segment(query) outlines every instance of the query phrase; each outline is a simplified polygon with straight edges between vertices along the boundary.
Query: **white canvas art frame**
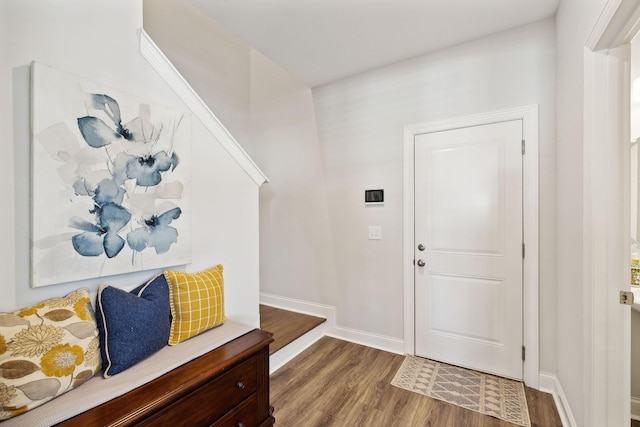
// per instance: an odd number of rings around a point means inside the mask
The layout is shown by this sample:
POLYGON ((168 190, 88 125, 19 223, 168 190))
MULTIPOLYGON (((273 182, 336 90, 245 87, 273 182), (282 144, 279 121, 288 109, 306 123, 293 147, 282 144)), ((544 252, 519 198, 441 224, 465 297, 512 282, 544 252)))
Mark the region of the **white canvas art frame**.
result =
POLYGON ((191 262, 191 120, 190 115, 148 102, 35 61, 31 67, 31 123, 32 129, 31 164, 31 286, 36 287, 138 271, 186 264, 191 262))

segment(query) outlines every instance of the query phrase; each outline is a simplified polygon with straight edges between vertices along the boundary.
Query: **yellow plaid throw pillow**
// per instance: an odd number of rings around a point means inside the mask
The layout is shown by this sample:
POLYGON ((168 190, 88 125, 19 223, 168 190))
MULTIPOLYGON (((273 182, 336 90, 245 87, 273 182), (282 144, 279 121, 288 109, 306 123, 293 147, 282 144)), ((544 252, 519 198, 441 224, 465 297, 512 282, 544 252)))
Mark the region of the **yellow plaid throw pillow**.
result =
POLYGON ((168 270, 164 274, 170 289, 170 303, 172 318, 168 345, 175 345, 213 327, 221 325, 225 321, 224 300, 223 265, 216 266, 201 272, 193 274, 168 270))

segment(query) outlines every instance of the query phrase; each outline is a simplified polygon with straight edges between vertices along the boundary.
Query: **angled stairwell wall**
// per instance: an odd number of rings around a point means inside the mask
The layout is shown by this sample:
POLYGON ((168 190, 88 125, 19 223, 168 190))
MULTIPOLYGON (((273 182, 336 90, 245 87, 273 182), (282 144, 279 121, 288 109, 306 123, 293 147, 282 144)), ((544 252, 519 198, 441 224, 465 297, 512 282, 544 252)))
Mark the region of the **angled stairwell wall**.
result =
MULTIPOLYGON (((143 24, 143 1, 117 0, 106 2, 95 0, 69 1, 52 3, 35 0, 9 0, 0 2, 0 40, 0 54, 3 60, 0 70, 0 122, 6 135, 1 141, 4 162, 0 174, 3 185, 4 203, 0 218, 6 230, 0 252, 0 266, 6 278, 0 285, 0 311, 8 311, 52 297, 62 296, 75 289, 87 286, 94 294, 100 284, 104 283, 130 290, 152 277, 157 271, 145 271, 35 288, 30 287, 29 254, 30 244, 30 174, 39 172, 30 168, 30 62, 37 61, 126 93, 186 112, 191 108, 173 91, 140 53, 140 29, 143 24)), ((192 218, 192 263, 174 268, 195 272, 221 262, 225 267, 227 317, 252 325, 259 326, 258 215, 259 169, 254 166, 238 167, 239 149, 234 153, 224 146, 224 131, 213 132, 194 112, 192 121, 192 218)))
POLYGON ((260 53, 226 31, 185 0, 145 0, 144 5, 144 29, 198 95, 224 125, 270 180, 260 190, 260 292, 324 304, 336 305, 337 281, 325 182, 311 89, 260 53))

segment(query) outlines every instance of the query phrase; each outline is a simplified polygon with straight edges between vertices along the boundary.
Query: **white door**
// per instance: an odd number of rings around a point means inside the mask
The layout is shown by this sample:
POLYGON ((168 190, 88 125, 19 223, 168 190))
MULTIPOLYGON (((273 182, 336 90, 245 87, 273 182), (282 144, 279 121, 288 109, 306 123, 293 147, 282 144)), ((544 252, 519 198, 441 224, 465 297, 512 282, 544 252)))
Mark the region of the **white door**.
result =
POLYGON ((420 356, 515 379, 522 379, 523 280, 522 165, 522 120, 503 122, 419 135, 415 136, 415 323, 415 353, 420 356))

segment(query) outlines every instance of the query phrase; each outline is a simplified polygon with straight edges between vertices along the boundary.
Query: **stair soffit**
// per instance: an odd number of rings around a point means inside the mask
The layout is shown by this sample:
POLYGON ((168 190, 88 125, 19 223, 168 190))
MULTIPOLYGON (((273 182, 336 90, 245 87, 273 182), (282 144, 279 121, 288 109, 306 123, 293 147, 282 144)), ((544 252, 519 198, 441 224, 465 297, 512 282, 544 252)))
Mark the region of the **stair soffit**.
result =
POLYGON ((265 175, 200 97, 146 32, 141 28, 140 33, 140 50, 141 54, 176 93, 191 111, 195 115, 236 162, 259 187, 269 181, 265 175))

